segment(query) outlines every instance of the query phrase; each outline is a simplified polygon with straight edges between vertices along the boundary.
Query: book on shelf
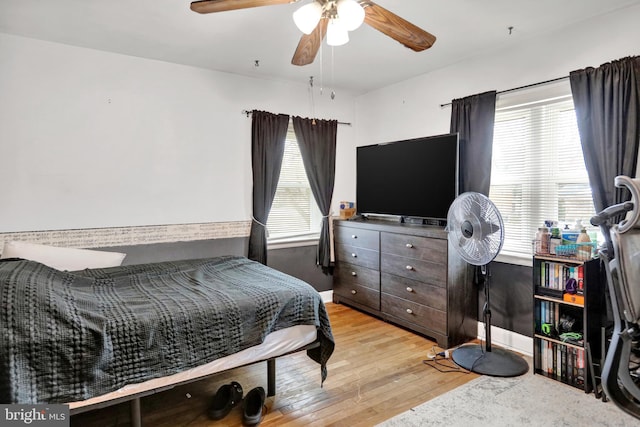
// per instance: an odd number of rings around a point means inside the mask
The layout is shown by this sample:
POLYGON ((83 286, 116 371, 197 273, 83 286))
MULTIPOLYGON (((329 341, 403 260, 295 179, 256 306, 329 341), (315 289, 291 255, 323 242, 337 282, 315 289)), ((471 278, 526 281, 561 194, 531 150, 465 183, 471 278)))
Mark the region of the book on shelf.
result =
POLYGON ((573 353, 572 355, 573 348, 567 346, 566 350, 567 354, 566 358, 567 370, 566 369, 567 377, 567 383, 572 384, 573 384, 574 380, 574 375, 573 371, 574 367, 573 358, 573 353))
POLYGON ((536 366, 539 372, 545 376, 558 380, 577 387, 584 387, 586 378, 585 359, 585 350, 545 340, 539 340, 538 346, 540 357, 539 364, 536 366))
POLYGON ((536 287, 537 292, 544 295, 561 298, 564 292, 566 283, 569 278, 575 279, 577 283, 577 293, 584 294, 584 265, 573 265, 550 261, 540 261, 540 282, 536 287))
POLYGON ((584 267, 585 266, 581 265, 575 270, 577 270, 576 274, 577 278, 577 285, 578 283, 577 292, 579 294, 584 294, 584 267))
POLYGON ((537 328, 542 334, 556 337, 559 333, 559 324, 561 316, 559 304, 549 301, 540 301, 539 306, 540 318, 540 323, 537 328), (549 324, 549 329, 547 332, 543 326, 545 324, 549 324))
POLYGON ((561 381, 568 382, 567 371, 568 373, 567 358, 567 346, 560 346, 561 356, 560 358, 561 362, 560 367, 561 365, 562 370, 559 376, 561 381))
POLYGON ((575 380, 576 385, 583 386, 585 382, 585 359, 584 350, 580 349, 575 349, 577 354, 576 355, 576 363, 578 367, 577 372, 577 376, 575 380))

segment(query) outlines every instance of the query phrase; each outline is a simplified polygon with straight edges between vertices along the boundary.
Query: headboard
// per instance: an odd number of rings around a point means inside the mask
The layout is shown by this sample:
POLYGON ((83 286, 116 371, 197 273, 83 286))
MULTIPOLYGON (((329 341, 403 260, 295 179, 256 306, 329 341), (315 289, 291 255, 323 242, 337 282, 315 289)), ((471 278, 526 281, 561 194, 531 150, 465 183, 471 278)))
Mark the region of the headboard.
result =
POLYGON ((250 221, 236 221, 238 222, 160 225, 64 230, 54 230, 23 232, 0 233, 0 252, 6 241, 17 241, 54 246, 114 251, 127 254, 122 264, 126 265, 184 259, 206 258, 223 255, 233 255, 248 256, 248 239, 250 228, 250 221))
POLYGON ((95 249, 126 253, 127 254, 123 261, 122 265, 127 265, 140 264, 154 262, 204 258, 226 255, 234 255, 247 256, 248 252, 248 237, 202 240, 182 242, 177 242, 159 243, 138 245, 118 246, 99 248, 95 249))

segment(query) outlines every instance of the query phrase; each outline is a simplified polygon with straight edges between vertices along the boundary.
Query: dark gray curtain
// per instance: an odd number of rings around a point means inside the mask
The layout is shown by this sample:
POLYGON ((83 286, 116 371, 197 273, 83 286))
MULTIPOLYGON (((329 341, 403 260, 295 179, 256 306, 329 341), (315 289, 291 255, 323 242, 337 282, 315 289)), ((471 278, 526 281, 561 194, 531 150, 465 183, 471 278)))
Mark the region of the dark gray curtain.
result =
POLYGON ((267 265, 267 248, 266 224, 275 194, 280 174, 289 119, 289 115, 277 114, 254 110, 252 114, 252 161, 253 183, 253 219, 251 225, 248 253, 248 258, 267 265))
POLYGON ((635 177, 640 137, 640 56, 621 59, 604 64, 597 68, 590 67, 570 72, 570 82, 585 163, 593 195, 595 210, 599 211, 611 205, 629 200, 630 196, 627 190, 615 189, 614 178, 619 175, 635 177))
POLYGON ((478 192, 488 196, 490 187, 491 165, 493 138, 493 133, 495 117, 496 90, 453 100, 452 105, 450 132, 459 132, 459 193, 470 191, 478 192))
POLYGON ((337 120, 324 120, 293 117, 294 129, 302 157, 307 177, 314 197, 323 216, 316 260, 326 273, 331 264, 329 218, 330 209, 334 186, 337 127, 337 120))

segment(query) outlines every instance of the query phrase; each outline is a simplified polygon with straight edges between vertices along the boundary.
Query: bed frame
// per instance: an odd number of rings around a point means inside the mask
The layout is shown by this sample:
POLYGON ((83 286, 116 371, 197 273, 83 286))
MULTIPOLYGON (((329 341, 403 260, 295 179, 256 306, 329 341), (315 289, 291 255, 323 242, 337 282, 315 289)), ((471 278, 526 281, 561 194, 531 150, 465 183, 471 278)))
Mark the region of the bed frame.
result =
POLYGON ((174 383, 166 386, 121 397, 98 403, 77 407, 70 410, 70 415, 74 415, 119 404, 130 401, 130 422, 132 427, 142 427, 142 423, 141 398, 171 389, 175 387, 211 378, 218 374, 225 372, 229 370, 264 362, 266 361, 267 367, 267 396, 274 396, 276 393, 276 359, 285 356, 299 352, 309 350, 321 346, 317 340, 300 348, 272 358, 259 360, 200 377, 174 383))

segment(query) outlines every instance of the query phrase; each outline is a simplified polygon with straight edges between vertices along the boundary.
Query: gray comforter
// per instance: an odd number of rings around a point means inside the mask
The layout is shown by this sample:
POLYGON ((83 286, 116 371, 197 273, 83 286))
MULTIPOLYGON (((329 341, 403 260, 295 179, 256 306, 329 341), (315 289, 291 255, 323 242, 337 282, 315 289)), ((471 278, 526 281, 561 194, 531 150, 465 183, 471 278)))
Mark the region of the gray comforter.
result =
POLYGON ((168 262, 72 272, 62 272, 32 261, 3 259, 0 263, 0 403, 59 403, 82 400, 110 392, 128 384, 173 374, 261 343, 269 332, 300 324, 316 325, 321 346, 309 351, 309 356, 321 365, 322 381, 326 376, 326 363, 334 347, 329 321, 319 294, 309 284, 245 258, 229 256, 211 259, 168 262))

